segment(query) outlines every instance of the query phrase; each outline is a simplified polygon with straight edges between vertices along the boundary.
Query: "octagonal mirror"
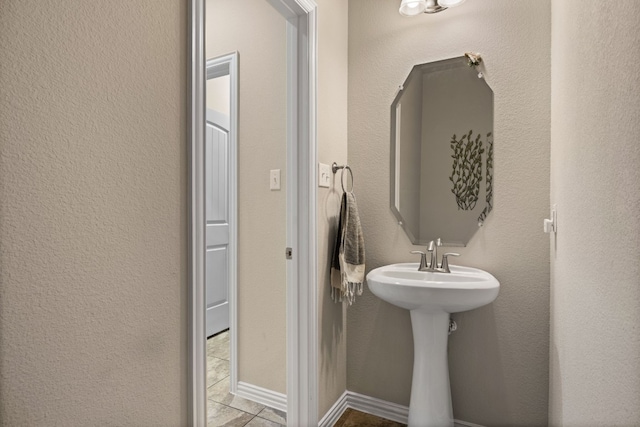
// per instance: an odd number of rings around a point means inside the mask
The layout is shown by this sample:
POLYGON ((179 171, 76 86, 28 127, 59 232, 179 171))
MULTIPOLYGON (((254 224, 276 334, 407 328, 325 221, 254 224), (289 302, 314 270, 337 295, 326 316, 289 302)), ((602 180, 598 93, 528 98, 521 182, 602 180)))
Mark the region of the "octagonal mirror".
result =
POLYGON ((493 92, 479 72, 469 65, 467 58, 458 57, 414 66, 399 91, 391 106, 391 209, 413 244, 423 245, 440 237, 446 246, 465 246, 492 209, 493 141, 493 92))

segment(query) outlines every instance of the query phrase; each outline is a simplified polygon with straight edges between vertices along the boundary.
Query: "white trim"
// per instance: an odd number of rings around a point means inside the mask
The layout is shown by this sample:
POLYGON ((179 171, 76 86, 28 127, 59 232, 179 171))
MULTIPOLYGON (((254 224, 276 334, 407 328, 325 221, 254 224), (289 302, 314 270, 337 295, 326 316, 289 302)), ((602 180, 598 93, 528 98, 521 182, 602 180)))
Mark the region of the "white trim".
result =
POLYGON ((299 11, 291 7, 291 1, 283 0, 265 0, 269 3, 286 19, 296 18, 300 15, 299 11))
POLYGON ((305 13, 309 13, 313 11, 317 8, 317 4, 316 0, 295 0, 298 6, 303 9, 305 13))
POLYGON ((237 390, 235 393, 236 396, 253 401, 260 404, 286 412, 287 410, 287 396, 284 394, 270 390, 257 386, 240 381, 237 384, 237 390))
POLYGON ((376 398, 349 391, 347 397, 347 404, 350 408, 390 420, 405 424, 407 425, 409 409, 407 406, 401 405, 376 398))
MULTIPOLYGON (((409 409, 408 407, 354 392, 349 391, 345 391, 342 395, 327 412, 318 424, 319 427, 331 427, 335 424, 345 411, 349 408, 407 425, 409 409)), ((454 420, 454 427, 484 427, 477 424, 458 420, 454 420)))
POLYGON ((333 427, 348 407, 347 397, 349 392, 345 391, 332 406, 322 418, 318 423, 318 427, 333 427))
POLYGON ((315 163, 317 155, 316 141, 316 4, 312 0, 302 3, 298 0, 279 0, 296 15, 287 19, 288 81, 288 122, 298 125, 288 129, 288 140, 297 142, 288 145, 287 156, 287 184, 293 197, 287 203, 289 219, 287 229, 287 245, 293 249, 293 261, 288 263, 287 278, 287 425, 291 427, 306 427, 317 426, 317 359, 318 355, 317 332, 317 206, 315 163))
MULTIPOLYGON (((297 301, 298 277, 298 272, 300 256, 297 239, 298 225, 296 211, 297 206, 291 196, 296 197, 298 185, 298 178, 299 171, 295 166, 297 162, 297 145, 290 142, 297 139, 297 128, 289 126, 287 132, 286 186, 287 190, 287 217, 286 246, 292 248, 292 262, 287 261, 287 282, 286 327, 287 393, 289 397, 287 411, 289 421, 293 418, 298 419, 299 413, 297 386, 293 379, 298 371, 299 359, 299 343, 297 330, 298 326, 291 327, 293 321, 299 318, 300 313, 290 302, 297 301)), ((297 19, 287 21, 287 122, 298 124, 298 103, 297 76, 298 60, 296 47, 298 39, 296 25, 297 19)), ((268 0, 273 4, 275 1, 268 0)))
POLYGON ((188 133, 189 185, 188 197, 189 215, 188 235, 189 289, 188 335, 189 339, 189 369, 190 373, 188 393, 189 407, 189 425, 196 427, 206 426, 206 373, 205 314, 204 276, 205 266, 205 208, 204 185, 204 142, 205 120, 205 73, 204 50, 204 0, 190 0, 189 7, 190 33, 188 86, 189 90, 188 113, 189 120, 188 133))
POLYGON ((239 78, 238 71, 238 51, 215 58, 206 61, 206 80, 229 74, 230 98, 229 130, 229 157, 228 161, 229 179, 228 183, 229 222, 228 269, 229 273, 228 280, 228 286, 230 355, 230 393, 236 393, 238 384, 238 368, 237 359, 238 341, 237 272, 238 218, 237 214, 238 198, 237 186, 238 162, 238 85, 239 78))
POLYGON ((215 58, 207 60, 206 63, 206 78, 207 80, 225 76, 231 74, 231 61, 235 61, 237 65, 237 51, 230 54, 215 58))

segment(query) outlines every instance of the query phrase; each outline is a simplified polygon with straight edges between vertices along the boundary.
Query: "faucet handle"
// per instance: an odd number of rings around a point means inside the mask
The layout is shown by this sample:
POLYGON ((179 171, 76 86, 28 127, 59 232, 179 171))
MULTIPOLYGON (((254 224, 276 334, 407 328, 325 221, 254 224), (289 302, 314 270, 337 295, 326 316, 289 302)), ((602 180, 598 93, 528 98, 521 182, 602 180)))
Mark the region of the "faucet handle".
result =
POLYGON ((442 258, 442 263, 441 268, 442 272, 446 273, 450 273, 451 272, 449 267, 448 260, 448 256, 453 256, 457 257, 461 255, 458 253, 445 253, 442 258))
POLYGON ((434 242, 433 240, 429 242, 427 250, 428 252, 432 252, 434 251, 436 247, 434 242))
POLYGON ((410 251, 411 254, 419 254, 421 255, 421 259, 419 269, 419 271, 422 271, 427 269, 427 266, 426 253, 422 251, 410 251))

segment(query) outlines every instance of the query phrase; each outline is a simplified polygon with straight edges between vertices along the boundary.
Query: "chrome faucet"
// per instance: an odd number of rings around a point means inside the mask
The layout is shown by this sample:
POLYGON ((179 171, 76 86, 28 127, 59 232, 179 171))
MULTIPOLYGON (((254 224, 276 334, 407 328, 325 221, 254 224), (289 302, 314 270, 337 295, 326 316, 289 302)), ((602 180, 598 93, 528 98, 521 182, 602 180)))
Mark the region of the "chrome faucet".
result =
POLYGON ((442 257, 442 262, 438 265, 438 259, 437 248, 444 245, 439 237, 436 241, 430 241, 426 251, 430 254, 430 260, 427 262, 427 254, 422 251, 411 251, 412 254, 421 254, 421 259, 418 271, 434 272, 447 273, 451 273, 449 266, 448 259, 449 256, 461 256, 457 253, 445 253, 442 257))
POLYGON ((419 254, 421 255, 421 259, 418 271, 429 271, 429 267, 427 263, 426 254, 425 252, 421 251, 410 251, 410 253, 415 254, 419 254))
POLYGON ((429 266, 430 267, 429 271, 435 271, 439 268, 438 263, 438 257, 437 255, 438 247, 442 246, 442 242, 440 238, 439 238, 434 242, 435 241, 430 241, 427 250, 431 255, 430 259, 431 258, 429 266))
POLYGON ((438 270, 439 272, 446 273, 451 273, 448 262, 448 256, 453 256, 457 257, 461 255, 457 253, 445 253, 442 258, 442 261, 441 266, 438 270))

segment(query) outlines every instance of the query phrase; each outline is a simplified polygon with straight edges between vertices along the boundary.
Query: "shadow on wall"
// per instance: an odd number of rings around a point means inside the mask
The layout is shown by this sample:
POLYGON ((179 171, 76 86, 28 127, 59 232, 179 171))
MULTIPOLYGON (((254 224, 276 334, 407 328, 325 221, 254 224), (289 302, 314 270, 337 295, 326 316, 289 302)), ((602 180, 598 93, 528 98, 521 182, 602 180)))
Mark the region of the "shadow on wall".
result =
POLYGON ((493 304, 470 311, 452 314, 451 318, 457 323, 458 329, 449 336, 448 347, 449 368, 451 381, 452 403, 455 418, 461 420, 473 419, 475 423, 483 425, 491 425, 500 419, 518 420, 518 414, 514 414, 507 390, 498 336, 495 309, 493 304), (475 413, 481 413, 480 408, 485 407, 491 407, 491 413, 500 414, 500 418, 475 419, 472 414, 456 412, 456 402, 464 402, 464 407, 468 412, 471 407, 476 406, 475 413), (470 390, 463 386, 472 380, 474 384, 479 384, 482 392, 478 394, 478 389, 470 390))
MULTIPOLYGON (((397 352, 396 349, 413 349, 413 339, 411 334, 401 334, 394 330, 396 328, 411 331, 412 327, 409 311, 386 302, 373 295, 367 287, 365 294, 374 301, 366 304, 366 311, 370 311, 371 317, 374 321, 373 325, 359 331, 361 335, 358 339, 363 340, 360 345, 367 349, 365 353, 371 355, 363 360, 360 366, 351 365, 355 375, 361 378, 365 378, 365 390, 378 390, 377 398, 408 406, 410 398, 413 368, 413 351, 405 352, 397 352), (389 366, 399 364, 405 368, 400 372, 395 369, 389 369, 389 366), (400 319, 400 322, 389 323, 388 319, 400 319), (376 373, 372 375, 366 373, 376 373)), ((350 340, 354 338, 351 333, 350 340)))
POLYGON ((317 267, 324 269, 326 273, 324 282, 317 285, 323 287, 322 298, 320 334, 321 338, 320 347, 322 366, 320 366, 320 372, 334 372, 335 357, 337 350, 337 344, 341 342, 343 338, 345 320, 344 315, 343 304, 333 302, 331 298, 331 294, 330 290, 331 286, 331 264, 337 231, 341 197, 342 195, 341 191, 336 190, 336 176, 334 173, 332 185, 326 196, 321 202, 321 206, 324 206, 324 217, 319 219, 325 221, 327 228, 327 237, 328 241, 325 265, 317 267))

